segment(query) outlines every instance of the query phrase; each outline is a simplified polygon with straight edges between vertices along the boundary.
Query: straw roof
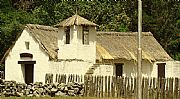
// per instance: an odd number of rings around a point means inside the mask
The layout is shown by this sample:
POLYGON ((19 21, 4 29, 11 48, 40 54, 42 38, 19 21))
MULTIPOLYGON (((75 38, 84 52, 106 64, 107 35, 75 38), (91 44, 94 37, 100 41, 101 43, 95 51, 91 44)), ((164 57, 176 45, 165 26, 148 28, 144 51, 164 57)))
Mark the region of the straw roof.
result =
POLYGON ((27 24, 25 30, 26 30, 30 33, 32 34, 32 35, 40 45, 50 57, 50 59, 56 59, 57 57, 57 48, 58 50, 57 43, 58 41, 57 36, 58 30, 59 29, 48 26, 39 25, 27 24))
MULTIPOLYGON (((114 59, 120 59, 133 60, 137 60, 137 41, 137 32, 98 32, 97 35, 97 44, 98 44, 104 48, 114 59)), ((142 59, 145 59, 151 61, 164 61, 171 60, 171 58, 161 46, 156 40, 150 32, 143 32, 142 35, 142 59)), ((105 57, 101 56, 105 59, 107 58, 105 57)), ((107 60, 109 58, 108 56, 107 60)), ((100 53, 102 52, 97 52, 100 53)))
POLYGON ((54 26, 57 26, 55 27, 63 26, 63 27, 67 26, 78 25, 91 26, 96 26, 96 24, 90 21, 89 21, 86 19, 78 15, 73 15, 73 16, 67 19, 66 19, 58 24, 54 26))
MULTIPOLYGON (((97 32, 97 36, 96 55, 98 60, 101 59, 111 60, 116 59, 135 60, 136 60, 137 53, 136 34, 138 33, 134 32, 97 32)), ((48 26, 38 25, 32 24, 28 24, 25 28, 35 39, 39 44, 44 51, 48 54, 51 60, 57 60, 58 41, 57 36, 58 38, 58 32, 57 28, 55 28, 48 26)), ((171 58, 156 40, 150 32, 145 32, 143 33, 142 34, 142 58, 151 61, 163 61, 172 60, 171 58)), ((9 51, 7 51, 5 55, 1 61, 8 55, 9 51)))

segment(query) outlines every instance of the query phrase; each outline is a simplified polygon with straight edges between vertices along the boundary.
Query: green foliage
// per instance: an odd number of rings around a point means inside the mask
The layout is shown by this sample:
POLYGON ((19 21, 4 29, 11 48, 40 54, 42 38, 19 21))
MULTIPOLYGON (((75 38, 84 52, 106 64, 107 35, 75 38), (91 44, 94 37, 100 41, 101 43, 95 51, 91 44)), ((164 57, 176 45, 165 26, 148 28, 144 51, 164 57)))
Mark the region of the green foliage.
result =
POLYGON ((33 15, 25 11, 12 9, 10 10, 5 9, 0 11, 0 49, 1 47, 0 52, 0 59, 1 59, 6 50, 11 46, 16 37, 19 32, 22 32, 23 29, 25 24, 32 23, 37 23, 33 21, 35 18, 33 18, 33 15))
POLYGON ((0 64, 0 71, 4 71, 5 69, 5 68, 4 64, 0 64))
MULTIPOLYGON (((138 16, 137 7, 137 0, 118 0, 114 1, 106 0, 92 0, 94 1, 78 0, 74 1, 70 0, 30 0, 26 2, 26 0, 14 0, 16 1, 8 0, 0 0, 0 34, 1 32, 0 39, 0 59, 2 56, 12 43, 15 39, 17 33, 22 31, 24 25, 30 23, 40 24, 47 25, 54 25, 63 20, 77 13, 82 16, 99 25, 97 28, 100 31, 120 31, 124 32, 129 31, 137 31, 137 14, 138 16)), ((155 37, 160 43, 167 52, 176 60, 180 60, 180 51, 179 53, 180 45, 180 15, 180 5, 179 1, 169 0, 170 1, 164 0, 143 0, 143 31, 152 32, 155 37)))

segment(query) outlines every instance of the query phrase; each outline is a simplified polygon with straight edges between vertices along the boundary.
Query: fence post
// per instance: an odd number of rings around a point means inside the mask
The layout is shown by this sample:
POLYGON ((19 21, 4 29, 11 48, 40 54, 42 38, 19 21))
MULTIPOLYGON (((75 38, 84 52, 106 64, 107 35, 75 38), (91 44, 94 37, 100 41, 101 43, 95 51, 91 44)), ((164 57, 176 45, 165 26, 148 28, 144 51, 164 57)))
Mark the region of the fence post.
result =
POLYGON ((115 79, 117 79, 116 82, 116 87, 117 93, 116 91, 117 95, 117 98, 121 97, 120 96, 120 77, 119 76, 115 79))
POLYGON ((107 80, 107 76, 105 76, 105 97, 109 96, 107 94, 107 88, 108 90, 107 86, 108 88, 107 84, 108 86, 107 80))
POLYGON ((110 82, 111 84, 110 80, 110 76, 108 76, 108 97, 110 97, 110 82))
POLYGON ((86 97, 88 92, 87 88, 88 84, 87 86, 88 79, 87 81, 87 75, 84 75, 84 92, 85 90, 84 94, 86 97))
POLYGON ((111 87, 111 94, 114 99, 115 96, 115 76, 112 76, 111 87))
POLYGON ((174 91, 174 99, 178 99, 178 85, 179 83, 178 78, 175 78, 174 91))
POLYGON ((104 84, 103 83, 103 79, 104 81, 103 76, 101 76, 101 97, 103 97, 104 90, 103 89, 104 84))

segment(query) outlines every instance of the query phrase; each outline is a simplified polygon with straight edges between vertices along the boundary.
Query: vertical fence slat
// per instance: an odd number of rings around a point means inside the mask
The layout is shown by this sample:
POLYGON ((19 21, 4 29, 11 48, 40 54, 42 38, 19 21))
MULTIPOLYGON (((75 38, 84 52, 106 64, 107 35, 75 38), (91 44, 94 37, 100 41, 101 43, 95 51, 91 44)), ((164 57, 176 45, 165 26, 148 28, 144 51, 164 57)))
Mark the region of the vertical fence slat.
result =
POLYGON ((130 87, 130 91, 131 99, 133 98, 133 78, 132 77, 130 78, 131 82, 130 87))
POLYGON ((87 96, 87 90, 88 92, 87 88, 88 84, 87 86, 87 76, 85 74, 84 79, 84 96, 88 97, 87 96))
POLYGON ((149 99, 152 99, 153 90, 152 89, 153 83, 153 79, 151 78, 149 78, 150 83, 149 86, 150 90, 149 88, 149 99))
POLYGON ((115 79, 116 81, 115 76, 112 76, 112 80, 111 87, 112 96, 114 99, 115 95, 115 84, 116 83, 115 79))
POLYGON ((145 78, 144 87, 145 88, 144 91, 145 96, 146 94, 145 99, 148 99, 148 94, 149 86, 149 82, 148 78, 145 78))
POLYGON ((97 83, 98 81, 97 85, 98 93, 97 94, 99 98, 100 96, 100 76, 97 76, 97 83))
POLYGON ((143 99, 148 99, 146 98, 145 89, 146 89, 145 86, 145 78, 143 78, 142 81, 142 95, 143 99))
POLYGON ((120 94, 123 98, 124 96, 124 89, 125 85, 124 84, 124 77, 121 77, 121 92, 120 94))
POLYGON ((92 97, 94 97, 95 87, 95 79, 93 75, 92 77, 92 97))
POLYGON ((94 87, 93 80, 94 82, 93 77, 94 76, 89 76, 91 77, 90 80, 90 87, 91 93, 91 97, 93 97, 94 91, 94 87))
POLYGON ((165 82, 165 99, 168 97, 168 79, 166 79, 165 82))
POLYGON ((108 76, 108 97, 110 97, 110 77, 112 76, 108 76))
POLYGON ((94 85, 95 89, 94 96, 97 97, 98 95, 98 80, 97 82, 98 79, 96 75, 95 78, 95 84, 94 85))
POLYGON ((107 76, 105 76, 105 97, 109 96, 107 95, 107 91, 108 87, 107 89, 108 82, 107 84, 108 79, 107 81, 107 76))
POLYGON ((173 99, 173 78, 170 78, 169 83, 169 98, 172 99, 173 99))
POLYGON ((137 80, 138 79, 134 78, 134 94, 136 98, 137 92, 137 85, 136 87, 137 83, 137 80))
POLYGON ((174 98, 174 99, 178 99, 177 95, 178 97, 178 82, 179 84, 178 78, 175 78, 174 91, 174 96, 173 94, 174 98))
POLYGON ((127 99, 127 77, 125 77, 123 87, 124 87, 123 92, 124 90, 123 94, 124 92, 125 99, 127 99))
POLYGON ((103 99, 104 94, 103 96, 104 89, 103 91, 104 81, 103 83, 104 78, 105 77, 101 76, 101 96, 103 99))
POLYGON ((119 98, 120 94, 120 77, 118 75, 116 82, 116 86, 117 94, 117 98, 119 98))

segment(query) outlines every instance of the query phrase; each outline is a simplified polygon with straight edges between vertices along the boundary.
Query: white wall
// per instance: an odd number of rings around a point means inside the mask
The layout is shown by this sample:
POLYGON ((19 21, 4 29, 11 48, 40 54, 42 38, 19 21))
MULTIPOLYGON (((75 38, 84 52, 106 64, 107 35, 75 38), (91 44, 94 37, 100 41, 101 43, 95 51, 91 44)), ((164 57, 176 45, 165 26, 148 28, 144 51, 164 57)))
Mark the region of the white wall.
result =
POLYGON ((58 74, 56 73, 63 74, 77 74, 82 75, 82 74, 84 75, 88 69, 92 64, 92 63, 80 61, 62 61, 60 62, 49 62, 50 68, 51 66, 50 72, 53 73, 58 74))
POLYGON ((100 65, 100 66, 96 68, 93 75, 97 75, 108 76, 112 76, 113 74, 114 69, 113 71, 113 65, 109 64, 103 64, 105 65, 100 65))
MULTIPOLYGON (((135 61, 122 60, 115 63, 121 63, 125 64, 123 66, 123 76, 131 77, 135 77, 137 72, 137 68, 136 63, 135 61)), ((142 75, 145 77, 157 76, 156 69, 158 69, 153 66, 154 63, 150 63, 149 61, 143 60, 142 63, 142 75)), ((114 64, 110 64, 112 65, 100 65, 100 67, 98 67, 95 71, 95 75, 115 75, 115 68, 114 64)))
POLYGON ((53 78, 54 78, 55 81, 55 76, 57 74, 74 74, 81 75, 85 75, 85 74, 89 68, 91 66, 92 66, 93 63, 84 61, 67 61, 55 62, 51 61, 50 63, 49 61, 50 68, 51 66, 50 70, 50 74, 51 72, 54 76, 53 78))
MULTIPOLYGON (((146 60, 143 60, 142 63, 142 75, 145 77, 158 77, 158 67, 157 63, 166 63, 165 68, 165 77, 180 77, 180 62, 178 61, 172 61, 160 62, 162 61, 154 62, 152 63, 146 60)), ((121 61, 120 63, 124 63, 123 68, 123 75, 126 76, 130 77, 135 76, 136 76, 137 69, 136 67, 136 63, 135 61, 131 61, 123 60, 125 61, 121 61)), ((113 65, 112 66, 113 68, 113 65)))
POLYGON ((176 77, 180 78, 180 61, 169 61, 167 62, 166 63, 166 75, 165 73, 166 77, 176 77))
POLYGON ((64 32, 64 28, 62 27, 59 28, 58 37, 59 35, 58 40, 58 45, 59 49, 58 54, 58 59, 80 59, 91 62, 95 63, 96 57, 96 32, 95 27, 89 27, 89 45, 83 45, 82 42, 82 26, 71 26, 70 29, 70 44, 65 44, 65 41, 66 37, 64 32))
POLYGON ((41 49, 39 45, 29 33, 28 33, 25 29, 19 38, 16 42, 14 46, 7 57, 6 56, 5 63, 5 79, 8 80, 14 80, 18 82, 24 82, 24 78, 23 76, 24 70, 24 66, 20 64, 18 64, 18 61, 21 61, 20 57, 20 53, 29 53, 33 54, 33 60, 37 61, 36 62, 36 64, 34 64, 34 82, 39 81, 44 82, 45 80, 45 73, 48 72, 49 68, 48 59, 49 61, 49 56, 41 49), (30 49, 28 50, 26 49, 25 42, 27 42, 27 40, 30 44, 30 49))

